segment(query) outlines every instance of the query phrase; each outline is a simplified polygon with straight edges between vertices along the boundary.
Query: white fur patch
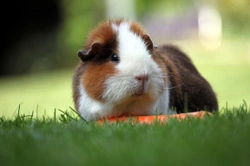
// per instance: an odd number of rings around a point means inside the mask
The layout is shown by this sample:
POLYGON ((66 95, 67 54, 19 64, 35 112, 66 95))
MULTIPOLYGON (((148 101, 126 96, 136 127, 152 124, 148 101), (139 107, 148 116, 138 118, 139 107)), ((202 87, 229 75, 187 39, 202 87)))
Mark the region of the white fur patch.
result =
MULTIPOLYGON (((118 103, 123 100, 127 98, 131 98, 138 85, 137 81, 135 78, 136 76, 145 75, 149 75, 149 85, 147 93, 152 97, 151 103, 143 103, 148 106, 144 113, 146 115, 151 114, 155 114, 155 110, 158 109, 158 113, 167 113, 169 104, 169 92, 168 87, 164 87, 164 82, 162 72, 156 63, 152 58, 142 38, 130 30, 130 22, 123 22, 119 25, 112 24, 112 27, 117 34, 118 45, 118 49, 120 60, 116 67, 118 74, 111 77, 106 80, 106 86, 105 90, 103 94, 103 99, 108 102, 113 102, 118 103), (161 95, 163 89, 166 89, 162 96, 161 95)), ((138 104, 133 104, 140 113, 140 107, 138 109, 139 102, 143 102, 143 98, 137 100, 138 104)), ((128 106, 128 109, 133 109, 133 108, 128 106)), ((130 110, 123 109, 130 112, 130 110)))
POLYGON ((79 106, 78 111, 83 118, 88 121, 96 120, 100 118, 108 116, 110 113, 110 112, 112 109, 109 104, 102 103, 98 101, 96 101, 90 97, 88 95, 81 84, 79 86, 79 90, 80 94, 79 101, 78 100, 79 106))
POLYGON ((83 118, 88 121, 91 120, 96 119, 98 117, 98 113, 102 108, 103 107, 101 103, 90 98, 85 91, 83 87, 84 86, 79 85, 79 89, 80 95, 78 103, 79 106, 78 111, 83 118))

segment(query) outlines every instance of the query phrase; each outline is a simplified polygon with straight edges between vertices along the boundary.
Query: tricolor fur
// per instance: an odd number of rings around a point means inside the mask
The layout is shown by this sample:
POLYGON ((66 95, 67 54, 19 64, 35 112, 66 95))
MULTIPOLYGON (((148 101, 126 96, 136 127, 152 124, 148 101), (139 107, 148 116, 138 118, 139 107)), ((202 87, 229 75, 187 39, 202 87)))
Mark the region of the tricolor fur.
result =
MULTIPOLYGON (((78 56, 82 59, 76 70, 73 82, 73 94, 75 106, 82 117, 89 121, 107 117, 128 115, 145 115, 166 114, 173 113, 172 109, 177 109, 177 112, 183 110, 184 100, 184 93, 188 93, 188 89, 183 88, 183 83, 182 76, 185 77, 176 66, 176 62, 181 64, 183 60, 175 60, 178 56, 188 63, 192 66, 192 62, 180 51, 172 47, 167 46, 155 49, 151 39, 141 27, 140 25, 134 22, 125 20, 119 20, 117 21, 108 21, 101 24, 90 33, 83 50, 78 51, 78 56), (174 57, 176 53, 181 54, 174 57)), ((204 80, 197 71, 196 76, 204 80)), ((204 103, 204 106, 209 106, 209 104, 204 103)), ((204 108, 195 108, 199 110, 204 108)), ((208 83, 204 81, 206 85, 208 83)))

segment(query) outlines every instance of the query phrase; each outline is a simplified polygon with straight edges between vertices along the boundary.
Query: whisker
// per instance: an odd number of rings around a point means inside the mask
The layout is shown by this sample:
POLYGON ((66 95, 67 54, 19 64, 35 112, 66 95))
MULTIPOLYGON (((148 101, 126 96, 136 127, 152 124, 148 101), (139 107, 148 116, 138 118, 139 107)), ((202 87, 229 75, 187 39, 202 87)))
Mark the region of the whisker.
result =
POLYGON ((169 76, 164 76, 160 75, 156 76, 154 75, 151 77, 158 78, 167 78, 169 76))
POLYGON ((181 84, 168 88, 169 90, 172 89, 182 86, 184 83, 181 83, 181 84))

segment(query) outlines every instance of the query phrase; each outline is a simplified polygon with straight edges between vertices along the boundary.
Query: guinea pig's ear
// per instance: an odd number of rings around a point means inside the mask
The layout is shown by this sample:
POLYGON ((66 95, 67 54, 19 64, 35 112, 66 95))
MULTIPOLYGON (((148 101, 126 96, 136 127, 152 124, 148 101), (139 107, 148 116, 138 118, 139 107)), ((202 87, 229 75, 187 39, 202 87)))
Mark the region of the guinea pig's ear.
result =
POLYGON ((94 58, 96 54, 100 52, 101 48, 101 47, 100 43, 96 42, 92 44, 89 50, 85 51, 86 50, 79 50, 78 53, 78 57, 84 62, 88 61, 94 58))
POLYGON ((148 50, 152 50, 154 47, 153 43, 152 42, 152 41, 148 35, 143 35, 143 37, 142 37, 146 45, 148 50))

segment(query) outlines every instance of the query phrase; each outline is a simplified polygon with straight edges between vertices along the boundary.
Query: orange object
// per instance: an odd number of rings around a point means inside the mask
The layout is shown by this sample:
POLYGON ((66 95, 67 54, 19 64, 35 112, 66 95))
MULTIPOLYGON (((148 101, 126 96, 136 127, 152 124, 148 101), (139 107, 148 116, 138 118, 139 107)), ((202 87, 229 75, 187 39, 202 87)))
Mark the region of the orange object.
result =
POLYGON ((201 118, 201 119, 206 115, 212 115, 211 113, 204 111, 201 111, 197 112, 185 113, 169 115, 145 116, 134 116, 124 117, 126 116, 120 117, 114 117, 103 119, 98 120, 97 122, 102 125, 103 125, 104 122, 109 122, 110 124, 120 122, 124 122, 129 121, 133 123, 148 124, 152 124, 156 122, 165 123, 166 123, 168 119, 173 118, 175 118, 179 120, 186 119, 184 118, 190 117, 201 118))

